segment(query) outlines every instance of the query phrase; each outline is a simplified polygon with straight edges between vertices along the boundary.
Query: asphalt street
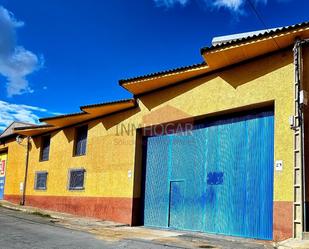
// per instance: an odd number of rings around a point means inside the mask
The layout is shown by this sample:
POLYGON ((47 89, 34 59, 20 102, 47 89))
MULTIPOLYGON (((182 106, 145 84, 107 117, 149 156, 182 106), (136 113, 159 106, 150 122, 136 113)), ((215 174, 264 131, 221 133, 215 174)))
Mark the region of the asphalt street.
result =
POLYGON ((136 249, 141 248, 151 249, 172 248, 163 245, 153 244, 143 242, 127 240, 123 240, 115 242, 108 242, 95 237, 94 235, 87 233, 73 230, 65 228, 51 222, 49 218, 28 214, 17 211, 5 209, 0 207, 0 249, 56 249, 60 248, 69 249, 81 249, 118 248, 136 249))
MULTIPOLYGON (((101 248, 114 249, 159 249, 168 248, 172 249, 185 248, 231 249, 265 249, 274 248, 271 244, 257 243, 253 241, 249 241, 242 239, 229 239, 223 236, 214 236, 185 233, 175 237, 169 237, 160 241, 150 240, 146 240, 142 237, 134 237, 139 239, 134 239, 133 235, 131 239, 117 238, 116 234, 123 232, 115 230, 108 234, 109 230, 102 230, 104 235, 109 234, 114 236, 102 237, 102 233, 90 233, 91 225, 88 230, 81 231, 76 227, 67 227, 62 223, 55 222, 56 220, 37 212, 37 215, 15 210, 4 208, 0 206, 0 249, 56 249, 60 248, 69 249, 97 249, 101 248)), ((157 234, 158 230, 153 230, 153 233, 157 234)))

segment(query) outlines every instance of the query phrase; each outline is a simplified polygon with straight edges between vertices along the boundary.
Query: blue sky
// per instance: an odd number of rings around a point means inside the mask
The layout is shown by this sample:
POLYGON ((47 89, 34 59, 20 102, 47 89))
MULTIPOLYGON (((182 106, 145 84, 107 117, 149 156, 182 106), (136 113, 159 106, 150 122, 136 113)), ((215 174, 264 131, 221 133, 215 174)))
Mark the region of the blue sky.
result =
MULTIPOLYGON (((62 113, 77 112, 78 106, 130 97, 131 95, 118 85, 118 80, 125 78, 201 62, 200 48, 211 44, 211 37, 261 29, 265 28, 245 0, 103 0, 40 0, 0 0, 0 80, 0 131, 13 120, 36 122, 37 118, 62 113)), ((251 0, 268 28, 293 24, 309 20, 309 0, 251 0)))

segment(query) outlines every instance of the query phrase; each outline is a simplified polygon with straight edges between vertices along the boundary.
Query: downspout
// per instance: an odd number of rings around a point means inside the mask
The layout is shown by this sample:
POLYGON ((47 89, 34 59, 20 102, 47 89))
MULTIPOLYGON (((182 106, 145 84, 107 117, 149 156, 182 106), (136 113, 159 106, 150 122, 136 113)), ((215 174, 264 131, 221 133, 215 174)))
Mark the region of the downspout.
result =
POLYGON ((304 102, 300 100, 305 97, 300 95, 304 94, 303 89, 303 82, 302 78, 303 74, 303 66, 302 49, 302 45, 308 43, 309 40, 297 40, 294 45, 293 52, 294 50, 294 55, 295 77, 295 83, 297 90, 295 93, 295 97, 297 102, 297 107, 295 111, 297 115, 296 126, 298 128, 300 135, 300 150, 299 150, 301 154, 300 158, 302 179, 301 189, 302 193, 302 221, 303 225, 302 228, 303 232, 307 231, 306 212, 307 205, 306 202, 306 189, 305 158, 304 137, 305 139, 304 130, 304 102))
POLYGON ((22 193, 22 197, 20 205, 25 205, 26 192, 27 180, 28 171, 29 157, 30 142, 30 138, 31 137, 27 136, 26 153, 25 170, 24 180, 23 185, 22 193))

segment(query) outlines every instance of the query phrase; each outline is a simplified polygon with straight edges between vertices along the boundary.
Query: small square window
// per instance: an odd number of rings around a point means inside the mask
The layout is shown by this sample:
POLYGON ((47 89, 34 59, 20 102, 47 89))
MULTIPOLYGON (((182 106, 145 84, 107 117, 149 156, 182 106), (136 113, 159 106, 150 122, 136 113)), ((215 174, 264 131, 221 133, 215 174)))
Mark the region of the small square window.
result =
POLYGON ((84 189, 84 181, 85 169, 71 169, 69 175, 69 190, 80 190, 84 189))
POLYGON ((49 135, 41 137, 42 141, 41 139, 41 148, 40 157, 40 161, 45 161, 49 160, 50 143, 51 136, 49 135))
POLYGON ((88 126, 86 125, 84 126, 83 126, 76 128, 75 144, 74 147, 74 156, 79 156, 84 155, 86 154, 87 136, 88 130, 88 126))
POLYGON ((36 172, 35 181, 35 189, 38 190, 46 190, 47 188, 47 174, 49 173, 45 172, 36 172))

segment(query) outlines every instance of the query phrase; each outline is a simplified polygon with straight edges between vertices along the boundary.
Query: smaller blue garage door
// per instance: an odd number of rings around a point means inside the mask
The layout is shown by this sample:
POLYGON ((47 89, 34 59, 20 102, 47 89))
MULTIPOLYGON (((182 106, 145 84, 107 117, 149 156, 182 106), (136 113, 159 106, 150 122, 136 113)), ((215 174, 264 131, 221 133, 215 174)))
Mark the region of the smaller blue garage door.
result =
POLYGON ((272 111, 262 111, 246 115, 212 121, 195 127, 194 131, 187 133, 178 133, 147 138, 147 145, 144 186, 144 225, 149 226, 180 229, 262 239, 272 239, 273 181, 274 120, 272 111))

